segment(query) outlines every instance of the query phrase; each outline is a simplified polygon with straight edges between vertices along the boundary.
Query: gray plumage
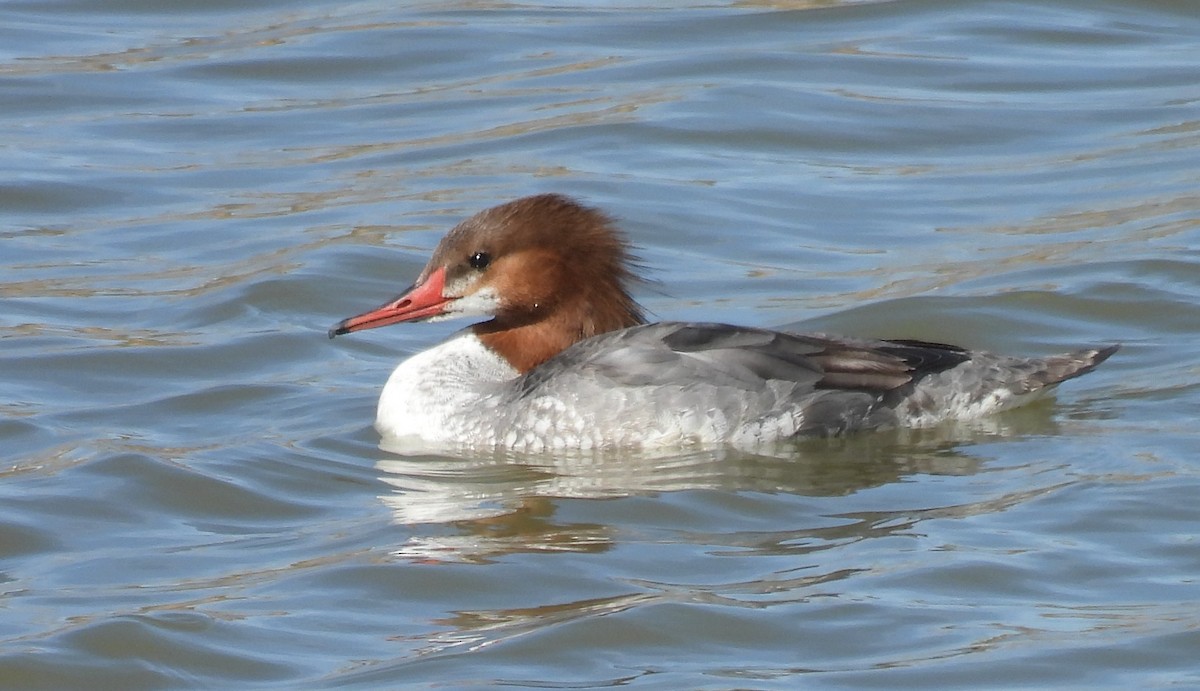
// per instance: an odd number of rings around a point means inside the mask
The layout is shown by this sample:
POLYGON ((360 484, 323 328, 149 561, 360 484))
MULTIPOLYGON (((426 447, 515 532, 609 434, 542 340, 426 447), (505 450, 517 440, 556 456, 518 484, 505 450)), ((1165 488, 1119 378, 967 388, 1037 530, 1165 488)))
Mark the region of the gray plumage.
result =
POLYGON ((719 324, 664 322, 607 333, 580 342, 519 378, 501 409, 509 427, 526 428, 542 415, 577 417, 579 410, 589 410, 593 420, 553 420, 552 429, 625 429, 630 439, 678 435, 703 441, 764 442, 790 437, 834 435, 861 429, 930 425, 951 418, 969 418, 1018 405, 1056 384, 1088 372, 1118 349, 1112 346, 1040 358, 1019 358, 969 351, 955 346, 906 340, 880 341, 797 334, 719 324))

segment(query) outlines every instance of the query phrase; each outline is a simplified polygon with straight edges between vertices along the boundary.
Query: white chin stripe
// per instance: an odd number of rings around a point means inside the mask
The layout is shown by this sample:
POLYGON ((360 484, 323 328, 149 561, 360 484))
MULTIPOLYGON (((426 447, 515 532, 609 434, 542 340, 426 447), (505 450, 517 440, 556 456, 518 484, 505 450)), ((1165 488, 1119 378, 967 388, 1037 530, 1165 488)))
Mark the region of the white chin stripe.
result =
MULTIPOLYGON (((430 318, 429 321, 441 321, 460 317, 493 316, 499 308, 500 302, 495 290, 489 287, 450 302, 443 313, 430 318)), ((448 287, 447 292, 451 292, 448 287)))

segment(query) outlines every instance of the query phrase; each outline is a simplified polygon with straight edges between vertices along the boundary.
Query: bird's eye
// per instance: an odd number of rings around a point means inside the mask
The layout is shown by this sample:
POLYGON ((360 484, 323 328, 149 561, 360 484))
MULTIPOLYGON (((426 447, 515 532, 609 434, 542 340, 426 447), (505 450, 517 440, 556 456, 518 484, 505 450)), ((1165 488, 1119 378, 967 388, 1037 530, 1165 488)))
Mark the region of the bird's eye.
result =
POLYGON ((476 252, 469 258, 469 263, 472 268, 478 270, 483 270, 490 264, 491 258, 490 254, 486 252, 476 252))

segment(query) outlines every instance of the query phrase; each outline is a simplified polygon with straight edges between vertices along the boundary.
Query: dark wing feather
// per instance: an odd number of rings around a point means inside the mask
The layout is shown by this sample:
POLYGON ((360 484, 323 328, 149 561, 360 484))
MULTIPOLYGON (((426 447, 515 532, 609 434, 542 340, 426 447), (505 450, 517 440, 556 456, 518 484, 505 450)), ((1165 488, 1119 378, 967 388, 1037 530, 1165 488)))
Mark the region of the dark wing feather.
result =
POLYGON ((971 358, 965 349, 949 345, 909 340, 862 342, 828 339, 828 347, 818 358, 825 373, 817 388, 858 390, 883 394, 898 390, 925 377, 958 366, 971 358))
POLYGON ((914 341, 857 341, 718 324, 669 322, 641 326, 596 336, 576 344, 525 376, 521 386, 527 393, 563 369, 588 370, 605 377, 618 386, 679 385, 693 380, 754 390, 771 380, 793 382, 810 389, 858 391, 880 396, 904 387, 927 375, 958 365, 970 357, 965 351, 957 347, 914 341))

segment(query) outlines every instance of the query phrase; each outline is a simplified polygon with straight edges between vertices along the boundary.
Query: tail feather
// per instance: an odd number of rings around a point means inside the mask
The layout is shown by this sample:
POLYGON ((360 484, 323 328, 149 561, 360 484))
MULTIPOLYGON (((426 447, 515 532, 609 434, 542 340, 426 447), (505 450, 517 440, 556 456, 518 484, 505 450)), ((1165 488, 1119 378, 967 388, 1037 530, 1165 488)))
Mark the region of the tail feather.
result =
POLYGON ((1114 354, 1120 348, 1119 344, 1106 347, 1082 350, 1045 358, 1039 361, 1040 366, 1027 381, 1030 391, 1054 385, 1090 372, 1114 354))

